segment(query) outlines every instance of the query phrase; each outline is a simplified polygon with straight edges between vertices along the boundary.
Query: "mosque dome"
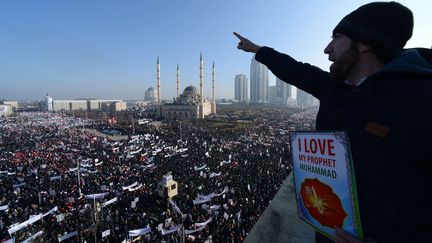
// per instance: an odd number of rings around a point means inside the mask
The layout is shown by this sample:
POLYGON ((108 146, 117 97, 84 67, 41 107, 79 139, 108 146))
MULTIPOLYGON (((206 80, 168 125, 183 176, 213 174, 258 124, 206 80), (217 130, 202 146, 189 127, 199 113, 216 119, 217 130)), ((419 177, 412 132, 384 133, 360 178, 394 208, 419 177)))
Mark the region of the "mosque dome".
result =
POLYGON ((199 103, 199 94, 198 89, 194 86, 189 86, 187 87, 186 87, 180 97, 179 102, 181 104, 196 104, 198 101, 199 103))
POLYGON ((189 86, 185 88, 183 92, 183 95, 188 96, 196 96, 194 95, 198 94, 198 89, 194 86, 189 86))

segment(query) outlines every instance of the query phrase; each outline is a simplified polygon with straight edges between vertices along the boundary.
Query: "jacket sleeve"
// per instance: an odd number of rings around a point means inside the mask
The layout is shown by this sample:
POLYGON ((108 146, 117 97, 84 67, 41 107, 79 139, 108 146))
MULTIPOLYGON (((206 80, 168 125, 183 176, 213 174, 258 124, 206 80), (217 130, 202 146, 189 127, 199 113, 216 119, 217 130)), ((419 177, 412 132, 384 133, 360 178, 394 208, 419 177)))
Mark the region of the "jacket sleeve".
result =
POLYGON ((267 66, 272 73, 280 79, 301 89, 319 99, 320 99, 324 88, 330 79, 329 73, 307 63, 299 62, 287 55, 280 53, 269 47, 261 47, 254 57, 259 62, 267 66))

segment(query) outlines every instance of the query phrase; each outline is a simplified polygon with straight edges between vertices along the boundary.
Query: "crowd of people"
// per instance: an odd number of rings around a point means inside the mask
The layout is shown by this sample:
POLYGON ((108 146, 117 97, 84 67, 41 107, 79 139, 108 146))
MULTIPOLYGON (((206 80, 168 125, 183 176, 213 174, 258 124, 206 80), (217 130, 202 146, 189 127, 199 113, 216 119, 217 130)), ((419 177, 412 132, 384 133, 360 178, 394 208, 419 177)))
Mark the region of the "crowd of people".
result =
POLYGON ((215 242, 242 242, 270 202, 291 170, 291 157, 289 149, 289 130, 312 130, 317 109, 294 111, 284 109, 259 111, 253 120, 253 126, 236 129, 219 128, 191 122, 167 122, 160 125, 144 124, 145 133, 133 135, 126 140, 114 141, 104 136, 98 136, 86 129, 87 120, 50 113, 22 113, 14 120, 1 120, 0 128, 0 241, 35 241, 45 242, 67 241, 74 242, 119 242, 138 238, 145 242, 163 241, 178 242, 183 238, 188 242, 200 242, 210 239, 215 242), (178 183, 178 194, 170 200, 158 194, 158 184, 167 173, 178 183))

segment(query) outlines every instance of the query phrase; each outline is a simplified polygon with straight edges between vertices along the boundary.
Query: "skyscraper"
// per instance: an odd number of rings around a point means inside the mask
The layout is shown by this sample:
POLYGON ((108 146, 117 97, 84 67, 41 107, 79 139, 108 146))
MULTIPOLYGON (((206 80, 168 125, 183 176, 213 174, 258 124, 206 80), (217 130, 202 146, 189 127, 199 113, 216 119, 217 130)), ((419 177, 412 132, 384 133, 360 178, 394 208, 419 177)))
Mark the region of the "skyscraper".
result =
POLYGON ((239 74, 235 76, 235 90, 234 99, 240 102, 247 102, 248 98, 248 83, 247 76, 244 74, 239 74))
POLYGON ((211 113, 216 114, 216 108, 215 91, 215 66, 213 61, 212 72, 212 94, 211 109, 211 113))
POLYGON ((313 96, 300 89, 297 89, 297 103, 300 108, 304 108, 312 106, 313 96))
POLYGON ((268 68, 262 64, 258 62, 253 58, 252 59, 250 69, 250 81, 251 85, 250 90, 250 99, 251 103, 268 103, 268 87, 269 83, 268 76, 268 68))
POLYGON ((53 100, 49 95, 47 92, 45 99, 45 103, 46 111, 53 111, 53 100))
POLYGON ((153 87, 148 88, 145 92, 144 101, 155 102, 158 100, 157 97, 156 93, 153 87))
POLYGON ((287 105, 288 103, 288 99, 291 98, 291 85, 283 81, 276 77, 276 95, 278 103, 279 103, 282 105, 287 105))

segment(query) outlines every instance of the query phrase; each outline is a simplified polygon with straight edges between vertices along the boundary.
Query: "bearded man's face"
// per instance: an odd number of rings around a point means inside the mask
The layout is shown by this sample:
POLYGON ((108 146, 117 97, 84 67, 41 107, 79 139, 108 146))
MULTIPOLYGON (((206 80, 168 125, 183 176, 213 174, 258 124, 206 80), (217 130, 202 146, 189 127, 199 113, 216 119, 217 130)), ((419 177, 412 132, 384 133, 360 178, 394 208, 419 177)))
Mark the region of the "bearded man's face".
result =
POLYGON ((329 60, 334 63, 330 66, 330 77, 335 80, 345 80, 350 73, 354 66, 358 63, 359 59, 359 55, 357 47, 357 43, 345 35, 337 33, 333 36, 332 40, 325 49, 324 52, 329 55, 329 60))

